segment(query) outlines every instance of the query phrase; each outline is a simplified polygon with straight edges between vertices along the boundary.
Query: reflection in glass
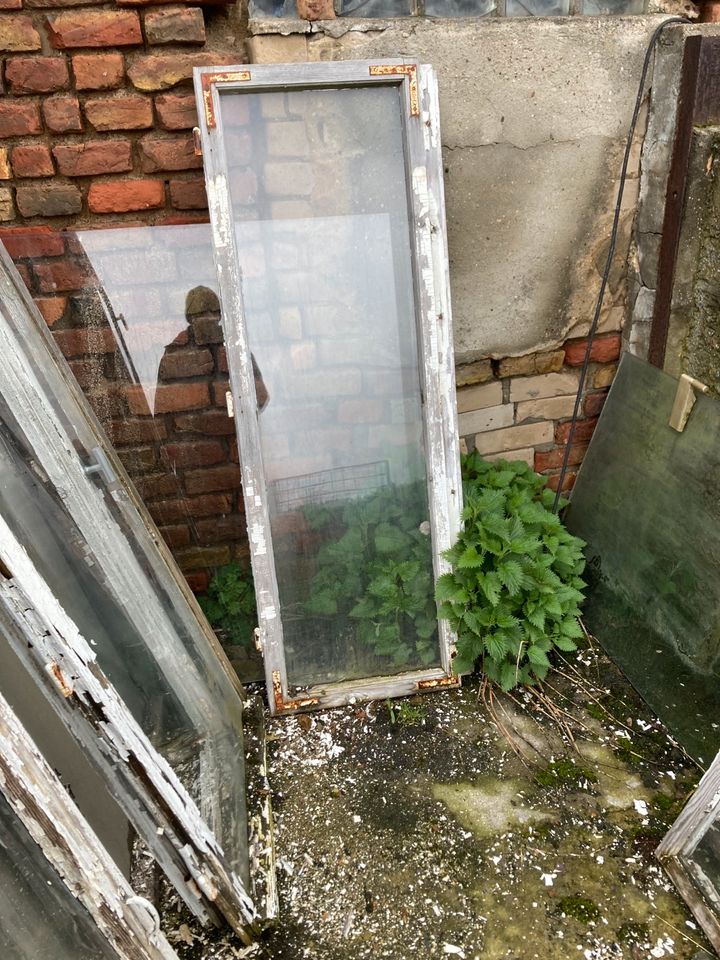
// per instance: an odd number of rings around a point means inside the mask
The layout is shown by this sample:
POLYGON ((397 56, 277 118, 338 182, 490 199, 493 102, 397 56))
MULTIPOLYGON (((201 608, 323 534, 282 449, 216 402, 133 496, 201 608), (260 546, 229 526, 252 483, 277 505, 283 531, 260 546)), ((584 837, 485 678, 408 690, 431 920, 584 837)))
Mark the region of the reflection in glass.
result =
POLYGON ((497 7, 495 0, 425 0, 425 14, 434 17, 476 17, 485 16, 495 11, 497 7))
POLYGON ((569 0, 506 0, 506 16, 531 16, 544 17, 565 16, 569 15, 570 5, 569 0))
POLYGON ((645 9, 645 0, 582 0, 582 14, 587 16, 600 15, 629 15, 642 14, 645 9))
POLYGON ((592 583, 584 614, 588 627, 686 749, 698 760, 710 761, 720 745, 720 619, 720 457, 720 402, 708 396, 699 396, 684 432, 678 433, 668 425, 677 385, 675 379, 629 355, 624 356, 580 472, 567 513, 568 528, 587 542, 588 576, 592 583))
POLYGON ((116 955, 101 935, 87 912, 70 893, 0 793, 0 957, 4 960, 116 960, 116 955))
MULTIPOLYGON (((0 509, 58 599, 97 654, 98 661, 149 738, 174 769, 216 835, 231 866, 248 879, 241 701, 139 514, 113 452, 93 426, 86 409, 47 350, 43 335, 28 314, 4 298, 0 304, 0 352, 20 354, 23 364, 5 364, 0 379, 0 509)), ((67 337, 80 339, 76 330, 67 329, 67 337)))
POLYGON ((440 663, 436 616, 432 599, 432 571, 422 413, 400 95, 398 85, 375 85, 362 88, 295 90, 221 95, 221 113, 243 286, 244 311, 250 347, 270 397, 258 419, 268 497, 289 683, 295 686, 398 673, 440 663), (253 151, 238 148, 252 141, 253 151))
MULTIPOLYGON (((222 332, 209 224, 101 229, 56 235, 50 248, 46 235, 14 233, 8 246, 31 291, 41 305, 60 306, 60 316, 52 316, 52 330, 58 344, 193 590, 203 597, 218 569, 226 580, 249 570, 247 538, 234 424, 225 407, 228 371, 222 332), (63 297, 47 297, 61 283, 63 297)), ((263 672, 253 640, 254 622, 249 629, 220 632, 228 657, 242 680, 260 679, 263 672)))

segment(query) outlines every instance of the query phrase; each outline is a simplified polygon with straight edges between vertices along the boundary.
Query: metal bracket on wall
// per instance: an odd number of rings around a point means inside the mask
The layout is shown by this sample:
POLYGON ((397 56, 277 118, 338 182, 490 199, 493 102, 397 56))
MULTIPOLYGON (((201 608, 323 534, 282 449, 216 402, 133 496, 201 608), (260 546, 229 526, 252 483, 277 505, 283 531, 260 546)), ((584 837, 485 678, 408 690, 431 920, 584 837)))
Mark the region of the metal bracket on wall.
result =
POLYGON ((683 432, 696 400, 696 393, 708 393, 709 389, 707 385, 683 373, 679 379, 675 397, 668 425, 679 432, 683 432))

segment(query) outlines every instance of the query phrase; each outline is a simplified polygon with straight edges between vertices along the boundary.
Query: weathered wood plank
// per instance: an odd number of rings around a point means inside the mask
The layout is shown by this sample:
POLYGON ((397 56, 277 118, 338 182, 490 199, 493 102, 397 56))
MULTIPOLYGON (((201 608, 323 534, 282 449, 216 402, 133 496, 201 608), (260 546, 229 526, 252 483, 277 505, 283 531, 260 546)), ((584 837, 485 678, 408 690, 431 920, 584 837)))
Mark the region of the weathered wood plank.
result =
POLYGON ((24 547, 19 543, 4 518, 0 516, 0 560, 11 578, 0 578, 0 628, 12 648, 44 692, 63 722, 107 781, 108 788, 189 907, 202 920, 225 918, 244 939, 256 917, 254 907, 239 879, 227 871, 220 847, 196 806, 168 763, 157 753, 97 663, 94 652, 42 579, 24 547))
POLYGON ((161 932, 152 905, 136 895, 22 725, 5 699, 0 694, 0 789, 15 813, 70 892, 85 908, 94 922, 122 960, 177 960, 177 956, 161 932))
POLYGON ((717 878, 708 878, 694 860, 694 852, 698 844, 711 826, 720 822, 720 752, 702 779, 696 790, 657 849, 656 855, 684 898, 716 950, 720 953, 720 891, 717 878))

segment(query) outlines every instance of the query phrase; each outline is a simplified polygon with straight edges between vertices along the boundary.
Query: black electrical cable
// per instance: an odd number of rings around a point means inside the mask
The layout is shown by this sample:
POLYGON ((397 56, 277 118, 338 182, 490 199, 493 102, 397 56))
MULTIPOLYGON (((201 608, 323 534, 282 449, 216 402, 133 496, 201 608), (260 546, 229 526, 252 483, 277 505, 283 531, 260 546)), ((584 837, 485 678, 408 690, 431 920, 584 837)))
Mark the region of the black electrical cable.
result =
POLYGON ((628 134, 620 176, 620 180, 607 258, 592 322, 588 333, 586 351, 581 369, 578 390, 576 397, 553 506, 553 511, 558 512, 564 480, 566 475, 586 379, 593 342, 597 329, 616 245, 623 196, 632 144, 642 101, 648 69, 655 45, 663 30, 669 25, 676 23, 692 23, 686 17, 673 17, 666 20, 656 28, 651 37, 646 50, 637 96, 628 134))

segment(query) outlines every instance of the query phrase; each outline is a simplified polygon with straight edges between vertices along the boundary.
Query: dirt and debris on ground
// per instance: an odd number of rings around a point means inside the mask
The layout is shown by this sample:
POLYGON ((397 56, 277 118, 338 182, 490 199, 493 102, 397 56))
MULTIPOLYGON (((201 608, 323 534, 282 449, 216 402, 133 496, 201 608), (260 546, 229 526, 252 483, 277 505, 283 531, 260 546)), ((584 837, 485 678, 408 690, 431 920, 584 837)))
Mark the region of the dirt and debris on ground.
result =
POLYGON ((466 680, 462 689, 398 701, 379 702, 268 721, 267 734, 276 831, 280 917, 252 947, 199 930, 186 920, 166 932, 183 960, 229 960, 245 956, 258 960, 412 960, 502 960, 693 958, 712 954, 704 936, 654 857, 654 850, 696 785, 701 774, 598 648, 593 646, 551 676, 542 697, 534 693, 492 694, 476 680, 466 680))

